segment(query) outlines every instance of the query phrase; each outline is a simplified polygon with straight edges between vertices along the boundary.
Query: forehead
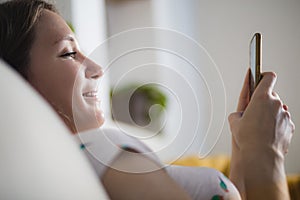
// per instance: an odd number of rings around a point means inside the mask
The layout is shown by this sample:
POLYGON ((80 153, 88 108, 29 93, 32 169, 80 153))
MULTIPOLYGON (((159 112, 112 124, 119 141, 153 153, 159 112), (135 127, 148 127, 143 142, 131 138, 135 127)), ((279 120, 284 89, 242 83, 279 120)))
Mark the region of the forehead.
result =
POLYGON ((68 35, 73 35, 72 31, 70 29, 64 20, 57 14, 53 12, 48 10, 44 10, 36 26, 36 41, 42 42, 43 43, 47 42, 48 43, 54 43, 62 38, 66 37, 68 35))

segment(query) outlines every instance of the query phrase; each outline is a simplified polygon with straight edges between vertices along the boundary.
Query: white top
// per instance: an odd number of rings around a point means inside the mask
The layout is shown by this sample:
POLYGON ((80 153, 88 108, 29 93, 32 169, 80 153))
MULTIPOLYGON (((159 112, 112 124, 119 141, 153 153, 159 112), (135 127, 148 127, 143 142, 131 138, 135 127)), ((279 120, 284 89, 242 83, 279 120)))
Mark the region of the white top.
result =
POLYGON ((117 129, 98 129, 78 134, 76 136, 79 140, 80 147, 86 154, 100 178, 103 176, 107 168, 120 153, 122 151, 127 150, 142 153, 157 163, 166 170, 167 173, 189 194, 192 199, 209 199, 213 200, 224 199, 229 199, 230 196, 237 196, 237 191, 234 185, 220 172, 214 169, 203 167, 190 167, 170 165, 168 166, 164 166, 155 154, 151 151, 152 150, 139 140, 133 137, 129 136, 117 129))

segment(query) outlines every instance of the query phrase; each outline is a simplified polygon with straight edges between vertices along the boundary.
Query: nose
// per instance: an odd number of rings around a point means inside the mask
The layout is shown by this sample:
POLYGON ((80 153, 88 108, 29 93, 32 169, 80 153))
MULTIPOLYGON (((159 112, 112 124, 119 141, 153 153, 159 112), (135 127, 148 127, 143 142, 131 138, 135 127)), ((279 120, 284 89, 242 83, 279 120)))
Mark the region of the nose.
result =
POLYGON ((102 67, 97 64, 91 60, 90 59, 86 59, 85 62, 86 67, 85 72, 85 77, 88 79, 96 79, 100 78, 103 74, 103 72, 102 67))

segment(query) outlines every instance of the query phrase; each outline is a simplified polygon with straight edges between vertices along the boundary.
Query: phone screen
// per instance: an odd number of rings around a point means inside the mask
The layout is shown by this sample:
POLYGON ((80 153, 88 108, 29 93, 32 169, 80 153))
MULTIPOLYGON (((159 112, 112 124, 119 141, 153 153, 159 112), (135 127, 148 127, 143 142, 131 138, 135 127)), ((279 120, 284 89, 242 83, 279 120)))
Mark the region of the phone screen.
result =
POLYGON ((249 80, 250 92, 250 99, 254 91, 260 80, 261 76, 261 34, 259 33, 255 33, 250 43, 250 76, 249 80))

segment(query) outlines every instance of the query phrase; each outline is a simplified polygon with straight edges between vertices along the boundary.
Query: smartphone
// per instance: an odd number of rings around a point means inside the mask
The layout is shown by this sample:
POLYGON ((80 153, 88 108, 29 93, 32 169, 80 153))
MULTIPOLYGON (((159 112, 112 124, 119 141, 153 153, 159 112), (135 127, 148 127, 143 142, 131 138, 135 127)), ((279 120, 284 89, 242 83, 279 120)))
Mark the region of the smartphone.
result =
POLYGON ((251 98, 252 95, 254 91, 262 77, 261 72, 261 55, 262 51, 261 50, 262 38, 260 33, 255 33, 251 40, 250 45, 250 70, 249 85, 250 91, 249 89, 250 94, 249 97, 251 98))

